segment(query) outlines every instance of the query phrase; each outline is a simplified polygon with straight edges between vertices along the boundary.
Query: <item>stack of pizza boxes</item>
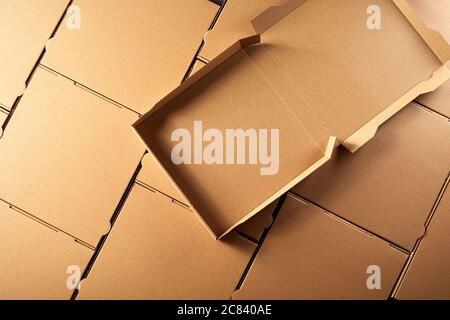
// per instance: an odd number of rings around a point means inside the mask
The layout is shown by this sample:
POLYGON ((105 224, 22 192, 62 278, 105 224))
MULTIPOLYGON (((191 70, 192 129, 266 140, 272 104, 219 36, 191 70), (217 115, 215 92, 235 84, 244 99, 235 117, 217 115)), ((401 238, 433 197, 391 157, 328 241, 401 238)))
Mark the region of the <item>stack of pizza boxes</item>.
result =
POLYGON ((5 32, 0 36, 2 81, 0 89, 0 211, 2 244, 0 299, 381 299, 450 298, 450 277, 447 271, 450 219, 450 89, 448 62, 450 58, 450 7, 448 1, 402 0, 264 0, 190 1, 163 0, 43 0, 38 3, 22 0, 0 3, 0 25, 5 32))

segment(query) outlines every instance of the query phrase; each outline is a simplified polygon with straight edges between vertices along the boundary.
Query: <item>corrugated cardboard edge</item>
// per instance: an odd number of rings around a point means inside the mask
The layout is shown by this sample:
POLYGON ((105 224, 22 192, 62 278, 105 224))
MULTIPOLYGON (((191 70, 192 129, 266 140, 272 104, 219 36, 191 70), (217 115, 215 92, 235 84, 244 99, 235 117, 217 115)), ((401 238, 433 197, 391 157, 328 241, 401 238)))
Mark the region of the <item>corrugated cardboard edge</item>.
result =
MULTIPOLYGON (((341 144, 352 153, 356 152, 360 148, 374 137, 380 125, 381 125, 398 112, 409 103, 419 96, 437 89, 450 78, 450 71, 444 66, 450 59, 450 46, 440 33, 430 28, 417 16, 407 0, 392 0, 393 2, 436 56, 443 65, 443 66, 434 72, 431 78, 418 84, 357 131, 345 139, 341 144)), ((250 22, 257 34, 262 34, 278 22, 287 16, 308 0, 292 0, 283 5, 271 7, 250 22)))

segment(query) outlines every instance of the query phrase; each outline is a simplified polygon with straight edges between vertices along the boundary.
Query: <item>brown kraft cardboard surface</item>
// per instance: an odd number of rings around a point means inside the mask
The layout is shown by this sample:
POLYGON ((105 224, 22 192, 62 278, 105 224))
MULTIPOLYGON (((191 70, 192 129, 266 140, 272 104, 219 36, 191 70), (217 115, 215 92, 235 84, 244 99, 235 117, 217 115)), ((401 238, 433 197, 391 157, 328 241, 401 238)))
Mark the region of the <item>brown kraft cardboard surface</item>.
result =
POLYGON ((450 47, 440 35, 427 28, 414 14, 405 1, 380 1, 385 23, 380 30, 369 30, 367 24, 367 7, 371 5, 371 1, 349 0, 344 2, 326 1, 299 1, 291 0, 286 5, 269 9, 252 22, 256 32, 263 34, 243 39, 226 50, 163 99, 134 125, 135 131, 171 178, 190 206, 201 218, 207 228, 214 237, 219 238, 250 218, 325 163, 331 156, 336 140, 352 151, 356 151, 374 136, 379 126, 420 94, 435 89, 449 78, 450 72, 444 65, 450 56, 450 47), (226 132, 229 128, 279 131, 279 161, 276 167, 263 168, 248 161, 238 165, 218 159, 211 165, 202 164, 203 140, 198 145, 194 137, 190 144, 197 148, 189 160, 196 165, 183 162, 179 165, 173 161, 174 147, 173 134, 182 129, 195 136, 199 123, 201 127, 198 139, 202 139, 202 129, 226 132), (390 54, 386 56, 386 48, 390 48, 390 54))
POLYGON ((78 300, 93 299, 229 299, 236 287, 256 247, 250 242, 234 234, 230 234, 223 242, 215 241, 204 230, 201 224, 192 212, 170 201, 167 197, 149 190, 139 185, 135 185, 127 201, 106 242, 86 279, 82 282, 78 300))
MULTIPOLYGON (((142 162, 142 167, 137 178, 137 182, 149 188, 159 192, 173 199, 182 205, 188 207, 187 202, 183 197, 176 187, 164 173, 158 164, 155 158, 150 154, 146 154, 142 162)), ((256 241, 258 241, 262 235, 265 229, 271 225, 273 219, 272 214, 274 213, 276 202, 274 202, 262 210, 251 219, 248 221, 237 227, 236 231, 240 232, 246 236, 256 241)))
MULTIPOLYGON (((170 90, 181 83, 202 41, 219 8, 216 4, 206 0, 181 1, 177 0, 96 0, 76 0, 72 3, 80 8, 81 16, 80 29, 60 28, 53 39, 47 44, 47 52, 42 62, 45 66, 77 82, 106 97, 139 113, 144 113, 170 90)), ((67 14, 64 23, 73 17, 67 14)))
POLYGON ((450 170, 450 126, 446 118, 422 108, 415 104, 411 104, 381 127, 376 137, 355 154, 351 154, 341 147, 328 163, 297 186, 292 191, 349 221, 366 229, 409 251, 413 249, 416 241, 424 235, 426 223, 436 200, 450 170))
POLYGON ((12 204, 24 211, 90 245, 95 247, 102 236, 110 230, 110 220, 143 156, 145 149, 134 136, 130 126, 138 118, 135 114, 119 107, 77 86, 65 78, 52 73, 42 68, 38 68, 26 92, 6 128, 0 142, 0 199, 12 204))
POLYGON ((418 299, 446 300, 450 299, 450 276, 448 270, 448 266, 450 263, 450 253, 448 249, 450 246, 450 237, 449 233, 450 227, 450 190, 448 187, 442 198, 424 237, 413 257, 412 261, 407 270, 405 276, 395 297, 403 300, 418 299))
POLYGON ((94 251, 78 243, 72 238, 37 222, 26 216, 14 210, 7 204, 0 200, 0 246, 1 250, 0 261, 0 298, 6 300, 27 300, 44 299, 69 300, 80 279, 82 273, 86 267, 94 251))
MULTIPOLYGON (((421 0, 409 0, 414 9, 420 17, 424 20, 427 25, 441 33, 449 43, 450 41, 450 2, 446 0, 437 0, 433 1, 421 0)), ((450 119, 450 82, 446 82, 442 87, 430 93, 421 96, 416 100, 420 103, 440 113, 450 119)))
POLYGON ((44 49, 46 43, 51 36, 70 1, 68 0, 41 0, 37 1, 27 0, 19 0, 9 1, 5 0, 0 2, 0 28, 1 32, 0 41, 0 65, 1 75, 0 98, 0 105, 10 111, 16 99, 25 92, 26 82, 44 49))
POLYGON ((407 256, 384 241, 372 235, 365 233, 312 205, 308 204, 293 196, 288 196, 277 219, 257 255, 240 289, 233 295, 233 299, 381 299, 387 299, 391 292, 406 260, 407 256))
POLYGON ((248 0, 244 1, 240 0, 227 0, 226 4, 223 9, 218 20, 215 24, 213 29, 207 32, 205 36, 205 43, 200 53, 201 57, 207 60, 211 60, 216 57, 229 47, 235 43, 237 39, 244 38, 255 31, 249 22, 255 18, 264 11, 270 7, 285 4, 288 0, 248 0))

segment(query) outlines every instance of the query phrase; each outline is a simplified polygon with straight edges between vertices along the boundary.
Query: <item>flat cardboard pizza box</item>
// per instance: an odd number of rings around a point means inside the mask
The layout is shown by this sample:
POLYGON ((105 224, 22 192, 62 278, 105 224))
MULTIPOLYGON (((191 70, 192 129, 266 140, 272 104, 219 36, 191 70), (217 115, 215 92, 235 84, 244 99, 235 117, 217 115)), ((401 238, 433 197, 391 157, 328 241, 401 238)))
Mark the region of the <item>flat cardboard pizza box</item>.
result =
POLYGON ((249 22, 267 9, 273 6, 285 4, 288 0, 227 0, 227 1, 219 17, 212 30, 207 32, 204 39, 205 43, 199 55, 204 59, 209 61, 216 57, 229 47, 235 43, 237 39, 243 38, 255 31, 249 22))
POLYGON ((297 186, 292 191, 349 221, 409 251, 413 249, 416 243, 425 233, 425 226, 444 183, 450 170, 450 124, 447 119, 412 103, 383 125, 376 136, 355 154, 351 154, 341 147, 334 155, 330 161, 297 186))
POLYGON ((0 201, 0 246, 1 250, 0 261, 0 300, 27 300, 44 299, 69 300, 73 293, 74 289, 80 281, 80 277, 87 265, 94 252, 90 249, 76 242, 75 239, 48 227, 14 210, 4 202, 0 201))
POLYGON ((450 252, 448 249, 450 246, 450 188, 447 187, 428 228, 426 233, 413 257, 404 277, 396 294, 396 299, 409 300, 413 299, 450 300, 450 277, 448 265, 450 264, 450 252))
POLYGON ((24 211, 90 245, 95 247, 102 236, 110 230, 110 221, 145 152, 145 148, 138 141, 130 128, 131 124, 138 119, 135 113, 117 106, 75 85, 70 81, 39 67, 0 140, 0 199, 12 204, 24 211))
MULTIPOLYGON (((204 35, 210 26, 220 6, 208 0, 192 0, 188 1, 170 0, 95 0, 74 0, 73 5, 80 7, 81 17, 81 29, 60 28, 53 39, 47 44, 47 51, 42 62, 47 67, 120 104, 140 113, 144 113, 174 87, 181 83, 202 41, 204 35)), ((64 23, 73 17, 67 14, 64 23)))
POLYGON ((256 246, 245 239, 233 233, 223 241, 213 241, 193 213, 160 194, 149 190, 139 185, 135 185, 102 249, 86 279, 82 281, 78 296, 80 300, 103 299, 218 299, 224 300, 230 299, 240 280, 248 264, 256 246))
POLYGON ((371 139, 380 125, 422 93, 434 90, 449 78, 450 72, 443 64, 450 59, 450 46, 440 35, 429 29, 416 17, 406 1, 383 0, 379 2, 383 15, 382 30, 369 30, 367 24, 367 8, 373 4, 370 0, 324 1, 305 1, 291 0, 286 5, 270 8, 253 21, 256 34, 238 41, 169 94, 133 126, 138 135, 163 168, 214 237, 219 238, 247 220, 305 178, 329 160, 337 141, 354 151, 371 139), (241 134, 238 142, 236 130, 241 134), (204 163, 205 153, 209 161, 204 163), (246 143, 251 138, 253 143, 246 143))
POLYGON ((70 1, 68 0, 41 0, 37 1, 33 0, 2 0, 0 4, 0 65, 1 75, 0 98, 0 105, 10 111, 16 99, 25 92, 26 82, 44 49, 45 45, 56 28, 66 9, 70 1))
POLYGON ((364 232, 311 204, 306 203, 289 194, 274 224, 251 266, 240 289, 233 294, 233 299, 255 300, 268 299, 387 299, 395 284, 407 259, 407 255, 377 237, 364 232), (379 284, 374 277, 379 277, 379 284))

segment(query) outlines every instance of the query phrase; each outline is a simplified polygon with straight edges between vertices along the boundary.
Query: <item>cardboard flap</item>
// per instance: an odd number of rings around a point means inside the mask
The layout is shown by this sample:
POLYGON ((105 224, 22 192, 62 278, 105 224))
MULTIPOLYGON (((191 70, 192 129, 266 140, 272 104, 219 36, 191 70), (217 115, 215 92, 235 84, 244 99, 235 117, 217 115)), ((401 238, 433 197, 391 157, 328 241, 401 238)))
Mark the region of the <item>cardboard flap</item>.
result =
MULTIPOLYGON (((73 5, 80 7, 81 28, 59 28, 45 55, 42 60, 43 65, 142 115, 169 91, 182 81, 202 41, 202 38, 216 15, 219 7, 211 1, 205 0, 184 1, 176 0, 95 0, 73 0, 73 5)), ((70 23, 73 19, 73 15, 67 15, 63 23, 70 23)))
POLYGON ((337 145, 337 141, 335 137, 330 137, 330 138, 326 147, 324 155, 321 159, 317 161, 299 175, 292 180, 279 191, 274 194, 269 198, 253 210, 243 218, 237 222, 227 230, 221 234, 220 239, 227 235, 239 226, 247 222, 258 213, 271 203, 280 197, 286 192, 291 189, 299 183, 305 179, 322 166, 332 158, 335 149, 337 145))
POLYGON ((380 124, 378 123, 371 123, 367 124, 364 128, 359 130, 354 134, 353 134, 342 143, 343 146, 352 153, 354 153, 357 151, 368 142, 375 137, 378 130, 380 124))
POLYGON ((422 38, 443 64, 446 64, 450 59, 450 45, 446 40, 439 32, 428 27, 416 14, 411 6, 407 0, 393 0, 394 2, 408 20, 411 23, 422 38))
POLYGON ((146 154, 142 161, 142 167, 137 177, 137 181, 153 189, 158 191, 167 196, 179 202, 184 204, 186 201, 177 189, 174 183, 166 176, 155 158, 150 154, 146 154))
MULTIPOLYGON (((403 14, 414 27, 440 60, 445 65, 450 59, 450 46, 443 36, 438 32, 428 27, 415 13, 413 9, 407 0, 392 0, 403 14)), ((271 7, 262 13, 251 22, 254 29, 257 34, 261 34, 265 32, 300 6, 304 4, 308 0, 291 0, 283 5, 271 7)))
POLYGON ((283 5, 278 6, 274 6, 268 9, 262 13, 257 17, 251 21, 252 25, 254 29, 257 34, 262 34, 294 10, 306 2, 308 0, 291 0, 283 5))
POLYGON ((257 254, 240 289, 233 294, 233 299, 253 300, 280 299, 387 299, 407 259, 406 255, 379 238, 364 233, 332 215, 313 205, 305 203, 296 197, 288 195, 271 230, 257 254), (378 290, 367 290, 368 267, 374 265, 382 269, 382 287, 378 290))
POLYGON ((417 15, 431 28, 440 32, 450 44, 450 2, 447 0, 435 0, 431 1, 427 0, 408 0, 408 2, 413 8, 417 15))
POLYGON ((237 53, 243 48, 259 43, 260 43, 260 35, 254 35, 247 38, 242 39, 236 42, 228 48, 212 61, 202 68, 173 90, 152 107, 151 110, 141 117, 138 121, 133 124, 134 130, 139 130, 140 125, 146 122, 146 120, 163 107, 182 94, 195 84, 199 82, 202 78, 211 73, 231 57, 237 53))
POLYGON ((266 45, 254 45, 243 49, 248 57, 257 67, 264 77, 269 82, 271 87, 284 103, 285 106, 289 111, 294 121, 297 121, 298 125, 305 129, 305 130, 318 145, 321 149, 326 150, 329 143, 329 139, 334 135, 321 121, 313 107, 306 100, 303 93, 295 85, 289 78, 287 74, 277 66, 271 58, 266 45))
POLYGON ((205 43, 199 55, 203 58, 209 61, 214 59, 216 57, 232 44, 239 39, 254 35, 257 34, 256 33, 250 21, 269 7, 280 4, 284 4, 287 0, 249 0, 245 1, 241 0, 228 0, 221 13, 217 21, 214 25, 213 29, 208 31, 205 35, 204 40, 205 43))
MULTIPOLYGON (((348 138, 373 118, 390 109, 405 93, 409 93, 411 99, 403 103, 403 107, 421 93, 413 88, 427 80, 443 65, 427 42, 423 40, 419 33, 391 0, 381 0, 379 4, 382 14, 381 29, 370 30, 366 23, 368 6, 373 3, 368 0, 351 0, 343 2, 324 0, 322 1, 308 1, 261 34, 262 44, 267 50, 274 64, 287 75, 293 86, 303 97, 307 105, 311 106, 319 122, 342 142, 348 138)), ((374 132, 376 126, 372 124, 370 133, 374 132)), ((367 131, 364 136, 370 136, 367 131)))

